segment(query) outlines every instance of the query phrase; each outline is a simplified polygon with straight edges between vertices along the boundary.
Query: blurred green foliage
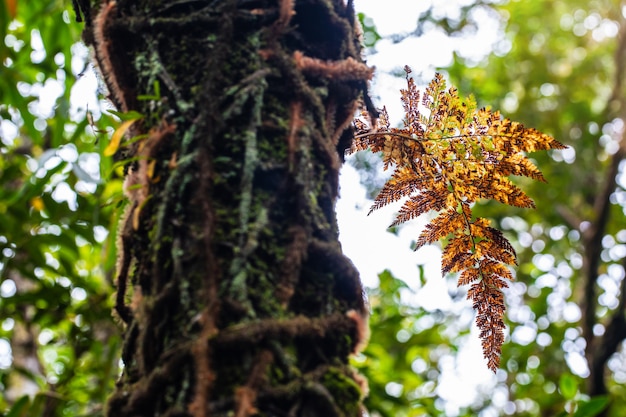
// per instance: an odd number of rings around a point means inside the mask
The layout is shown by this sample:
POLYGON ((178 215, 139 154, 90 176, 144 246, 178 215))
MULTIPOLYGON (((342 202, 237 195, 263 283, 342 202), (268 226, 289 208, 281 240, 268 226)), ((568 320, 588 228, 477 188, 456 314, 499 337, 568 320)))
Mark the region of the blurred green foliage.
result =
POLYGON ((548 155, 533 154, 549 183, 527 183, 523 187, 536 202, 538 209, 531 213, 516 214, 493 205, 484 208, 517 243, 520 264, 517 275, 519 296, 509 298, 511 340, 502 357, 508 373, 507 383, 511 400, 528 404, 532 409, 514 415, 556 415, 565 407, 566 415, 596 415, 610 403, 610 416, 620 416, 626 408, 626 368, 624 357, 623 325, 614 332, 621 338, 616 353, 608 360, 605 379, 608 390, 607 397, 588 398, 589 370, 584 358, 603 348, 612 335, 604 333, 613 318, 623 319, 624 275, 626 252, 626 176, 622 150, 626 109, 625 71, 626 35, 626 7, 622 1, 512 1, 496 8, 504 23, 505 36, 485 62, 471 65, 458 56, 448 73, 461 90, 475 93, 480 103, 501 109, 506 116, 548 133, 569 146, 569 150, 548 155), (587 347, 581 322, 585 314, 582 301, 590 278, 596 291, 593 333, 594 349, 587 347), (605 193, 604 186, 614 181, 611 164, 619 165, 616 184, 605 193), (585 268, 596 260, 599 266, 592 277, 585 268), (598 211, 604 198, 609 206, 606 215, 598 211), (591 236, 595 230, 600 230, 596 251, 591 236), (525 333, 535 334, 534 339, 528 340, 516 336, 525 333))
POLYGON ((15 2, 2 0, 0 4, 0 253, 0 411, 8 409, 6 416, 73 416, 102 414, 102 406, 113 385, 118 371, 120 340, 119 331, 111 316, 112 273, 115 262, 113 232, 118 203, 121 199, 121 181, 115 179, 110 161, 100 157, 107 140, 96 130, 103 130, 111 123, 102 118, 89 127, 84 100, 74 98, 90 91, 79 91, 75 85, 89 67, 87 51, 77 43, 82 29, 64 1, 15 2))
POLYGON ((375 46, 376 42, 381 39, 380 35, 377 31, 373 21, 371 17, 369 17, 362 13, 358 13, 358 18, 360 23, 363 30, 363 43, 367 48, 371 48, 375 46))

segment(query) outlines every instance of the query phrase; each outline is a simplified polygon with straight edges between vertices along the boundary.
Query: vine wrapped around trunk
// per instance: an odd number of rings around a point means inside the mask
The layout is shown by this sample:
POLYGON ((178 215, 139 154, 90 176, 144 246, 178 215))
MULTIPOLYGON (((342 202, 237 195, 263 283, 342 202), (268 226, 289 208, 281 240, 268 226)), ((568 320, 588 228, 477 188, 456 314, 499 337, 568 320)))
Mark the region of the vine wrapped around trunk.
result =
POLYGON ((341 251, 334 210, 341 159, 353 136, 350 123, 373 71, 361 61, 359 34, 351 1, 330 0, 122 1, 99 3, 82 0, 75 2, 86 23, 84 38, 94 49, 112 100, 120 111, 141 113, 141 119, 132 124, 116 156, 126 162, 126 190, 129 200, 120 230, 117 312, 125 323, 124 372, 108 405, 109 416, 204 416, 297 415, 358 416, 365 382, 348 367, 348 357, 363 340, 366 312, 358 272, 341 251))

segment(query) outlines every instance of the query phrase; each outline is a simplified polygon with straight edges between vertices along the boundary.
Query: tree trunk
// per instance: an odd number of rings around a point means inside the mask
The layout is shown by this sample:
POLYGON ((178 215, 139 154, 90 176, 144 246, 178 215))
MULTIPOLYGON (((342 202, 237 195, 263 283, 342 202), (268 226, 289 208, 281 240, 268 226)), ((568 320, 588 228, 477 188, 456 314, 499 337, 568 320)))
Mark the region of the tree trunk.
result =
POLYGON ((124 372, 108 404, 108 416, 358 416, 365 383, 348 365, 348 357, 363 339, 366 313, 359 276, 351 262, 341 253, 334 210, 341 158, 352 137, 350 122, 373 71, 361 61, 359 37, 351 0, 264 0, 182 1, 122 0, 90 6, 89 0, 77 0, 86 23, 84 39, 93 46, 113 101, 120 111, 139 111, 144 117, 133 125, 126 145, 116 156, 127 161, 126 190, 130 200, 120 230, 117 312, 125 325, 124 372))

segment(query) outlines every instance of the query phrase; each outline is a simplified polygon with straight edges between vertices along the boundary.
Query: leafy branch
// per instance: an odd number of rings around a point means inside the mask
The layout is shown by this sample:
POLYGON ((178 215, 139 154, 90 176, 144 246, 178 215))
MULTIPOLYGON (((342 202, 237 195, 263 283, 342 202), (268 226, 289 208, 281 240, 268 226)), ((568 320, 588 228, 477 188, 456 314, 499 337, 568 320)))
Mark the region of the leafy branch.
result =
POLYGON ((458 285, 470 285, 468 296, 477 312, 476 320, 487 365, 494 372, 499 366, 505 326, 503 319, 505 308, 502 291, 514 277, 509 267, 517 264, 515 250, 502 232, 490 226, 489 220, 473 216, 473 203, 481 199, 494 200, 510 205, 525 208, 535 208, 534 202, 507 177, 512 175, 523 176, 545 182, 542 172, 524 155, 538 150, 561 149, 566 147, 548 135, 502 117, 499 112, 484 108, 478 109, 475 100, 471 97, 463 101, 454 87, 448 88, 441 74, 437 74, 422 95, 415 85, 406 66, 407 89, 400 92, 405 113, 404 128, 391 128, 386 108, 382 109, 380 118, 372 126, 360 118, 355 121, 356 133, 350 153, 366 149, 382 153, 385 170, 393 166, 394 172, 375 199, 369 213, 393 202, 407 198, 391 227, 407 221, 434 210, 439 214, 431 220, 418 238, 415 250, 427 244, 446 239, 442 257, 442 273, 459 273, 458 285))

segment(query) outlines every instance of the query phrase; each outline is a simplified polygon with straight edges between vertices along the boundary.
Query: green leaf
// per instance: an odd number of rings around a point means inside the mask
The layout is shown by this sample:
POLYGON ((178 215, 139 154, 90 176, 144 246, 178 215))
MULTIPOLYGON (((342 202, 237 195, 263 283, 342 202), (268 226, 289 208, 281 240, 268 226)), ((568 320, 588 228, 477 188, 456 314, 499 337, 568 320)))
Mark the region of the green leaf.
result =
POLYGON ((596 416, 608 406, 609 402, 609 398, 606 396, 596 396, 589 400, 588 402, 580 403, 578 408, 573 417, 592 417, 596 416))
POLYGON ((562 394, 565 399, 569 400, 573 399, 576 395, 578 390, 578 383, 575 378, 575 377, 569 374, 564 374, 560 376, 559 384, 559 388, 562 394))
POLYGON ((54 404, 54 398, 47 395, 43 393, 38 393, 33 400, 32 406, 28 414, 24 417, 38 417, 43 415, 43 412, 46 407, 50 407, 50 404, 54 404))
POLYGON ((8 412, 5 417, 21 417, 26 416, 30 402, 29 396, 25 395, 17 400, 12 407, 8 412))
POLYGON ((107 112, 117 117, 122 121, 135 120, 141 119, 144 115, 136 111, 121 112, 113 110, 107 110, 107 112))

